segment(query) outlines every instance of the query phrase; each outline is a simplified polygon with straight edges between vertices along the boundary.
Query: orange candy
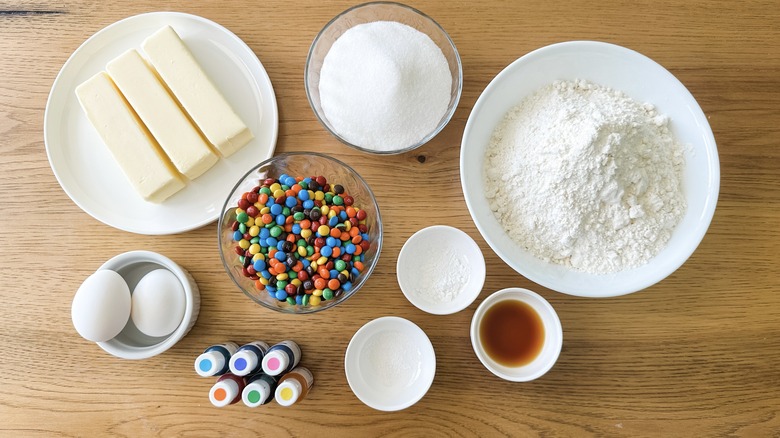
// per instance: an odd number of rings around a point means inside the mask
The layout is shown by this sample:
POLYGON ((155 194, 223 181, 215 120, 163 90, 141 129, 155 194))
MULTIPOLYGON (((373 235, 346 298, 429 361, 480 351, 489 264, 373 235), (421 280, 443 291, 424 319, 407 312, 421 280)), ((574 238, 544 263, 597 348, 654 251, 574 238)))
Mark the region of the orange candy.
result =
POLYGON ((342 233, 340 229, 334 227, 330 229, 330 236, 331 236, 335 238, 340 238, 340 237, 342 233))
POLYGON ((271 214, 266 213, 261 216, 261 221, 265 224, 270 224, 274 220, 271 214))
POLYGON ((357 261, 353 263, 353 265, 357 270, 362 272, 364 268, 363 262, 357 261))
POLYGON ((354 236, 351 240, 352 243, 357 245, 358 244, 362 241, 362 236, 358 234, 359 235, 354 236))
POLYGON ((330 279, 327 283, 327 287, 334 291, 338 289, 341 285, 338 279, 330 279))
POLYGON ((324 278, 318 278, 314 280, 314 287, 321 290, 326 288, 328 283, 324 278))
POLYGON ((330 277, 330 272, 324 267, 320 267, 317 272, 323 279, 329 279, 330 277))

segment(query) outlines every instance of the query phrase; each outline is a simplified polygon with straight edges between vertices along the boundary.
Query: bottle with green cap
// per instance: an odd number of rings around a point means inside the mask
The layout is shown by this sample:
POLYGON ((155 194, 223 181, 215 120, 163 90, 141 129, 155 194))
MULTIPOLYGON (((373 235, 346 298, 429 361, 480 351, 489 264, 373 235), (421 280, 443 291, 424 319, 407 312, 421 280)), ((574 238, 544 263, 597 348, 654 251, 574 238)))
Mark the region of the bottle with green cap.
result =
POLYGON ((249 407, 257 407, 270 402, 274 395, 274 392, 277 385, 277 380, 275 377, 259 372, 249 377, 246 385, 242 393, 242 399, 245 405, 249 407))

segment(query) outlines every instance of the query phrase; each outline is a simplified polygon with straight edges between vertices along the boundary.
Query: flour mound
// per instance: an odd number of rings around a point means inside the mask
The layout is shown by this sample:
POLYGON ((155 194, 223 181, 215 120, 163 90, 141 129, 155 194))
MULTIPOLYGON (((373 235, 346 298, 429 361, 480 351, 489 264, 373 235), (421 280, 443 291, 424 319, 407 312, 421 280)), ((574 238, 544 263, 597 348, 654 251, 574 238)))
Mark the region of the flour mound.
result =
POLYGON ((620 92, 585 81, 559 81, 542 88, 509 111, 493 132, 486 154, 484 173, 488 200, 495 217, 514 241, 540 259, 596 274, 612 273, 643 265, 664 248, 687 207, 682 189, 683 149, 670 132, 667 117, 658 113, 652 105, 638 103, 620 92))

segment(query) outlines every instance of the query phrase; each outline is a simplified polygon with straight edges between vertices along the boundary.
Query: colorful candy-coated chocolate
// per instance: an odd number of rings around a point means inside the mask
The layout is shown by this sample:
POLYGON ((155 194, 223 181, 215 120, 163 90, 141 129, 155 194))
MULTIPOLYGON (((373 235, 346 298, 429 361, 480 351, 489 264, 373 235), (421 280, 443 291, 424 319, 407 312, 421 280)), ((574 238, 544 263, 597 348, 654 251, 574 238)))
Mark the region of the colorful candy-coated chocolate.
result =
POLYGON ((366 211, 354 205, 354 198, 348 194, 346 188, 339 184, 329 184, 324 176, 300 177, 281 175, 278 179, 266 178, 255 187, 241 196, 235 211, 236 219, 231 225, 232 237, 236 243, 235 251, 243 267, 242 274, 253 280, 256 290, 265 290, 276 299, 294 305, 318 305, 322 302, 339 297, 352 288, 354 282, 364 269, 361 254, 370 248, 366 211))

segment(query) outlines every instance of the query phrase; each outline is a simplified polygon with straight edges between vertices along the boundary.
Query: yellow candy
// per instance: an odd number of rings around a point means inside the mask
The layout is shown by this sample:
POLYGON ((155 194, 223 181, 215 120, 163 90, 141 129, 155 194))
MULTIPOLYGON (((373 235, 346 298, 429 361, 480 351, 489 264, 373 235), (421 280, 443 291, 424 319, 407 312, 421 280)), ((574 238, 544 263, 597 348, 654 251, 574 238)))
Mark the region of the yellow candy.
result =
POLYGON ((260 213, 261 214, 266 214, 270 213, 270 207, 263 207, 259 209, 260 213))
POLYGON ((321 191, 318 191, 314 193, 314 199, 317 200, 324 200, 325 196, 325 193, 321 191))
POLYGON ((302 284, 301 280, 300 280, 297 278, 296 278, 292 280, 291 281, 290 283, 296 286, 301 286, 302 284))
POLYGON ((260 245, 255 243, 256 244, 251 244, 248 249, 249 249, 250 254, 254 255, 259 253, 261 248, 260 245))
POLYGON ((245 223, 246 226, 251 227, 254 225, 255 225, 255 218, 254 218, 250 216, 246 222, 245 223))
POLYGON ((260 276, 259 280, 263 285, 267 285, 269 284, 269 280, 261 276, 260 276))
POLYGON ((315 192, 311 190, 307 190, 309 194, 309 199, 315 199, 315 192))
POLYGON ((298 254, 303 257, 304 257, 307 255, 307 251, 305 247, 303 246, 299 246, 297 250, 298 254))
POLYGON ((266 206, 258 201, 253 205, 259 210, 261 210, 266 206))
POLYGON ((236 215, 238 215, 245 212, 246 211, 240 208, 236 208, 235 211, 236 215))
POLYGON ((328 261, 328 257, 322 256, 316 262, 318 266, 324 266, 328 261))
POLYGON ((325 205, 324 204, 321 208, 321 212, 323 215, 327 215, 328 214, 330 210, 329 206, 325 205))
POLYGON ((281 273, 276 276, 276 279, 281 281, 286 280, 289 278, 288 274, 286 273, 281 273))
POLYGON ((265 260, 265 256, 261 253, 258 253, 253 255, 252 261, 265 260))
POLYGON ((319 296, 314 296, 314 295, 310 297, 309 302, 310 305, 315 306, 319 305, 321 301, 321 297, 319 296))
POLYGON ((347 221, 343 224, 345 225, 345 230, 348 231, 352 228, 351 222, 347 221))
POLYGON ((273 183, 269 188, 272 193, 277 192, 275 191, 281 190, 281 185, 278 183, 273 183))
POLYGON ((336 212, 335 210, 330 210, 327 215, 328 215, 328 219, 329 218, 335 217, 337 213, 336 212))
POLYGON ((249 241, 245 239, 241 239, 238 244, 239 246, 240 247, 245 250, 249 248, 250 247, 250 243, 249 241))
POLYGON ((260 229, 258 226, 255 225, 250 227, 248 233, 249 231, 250 236, 255 237, 253 236, 258 236, 260 229))
POLYGON ((328 236, 330 231, 330 228, 326 225, 321 225, 317 230, 318 233, 322 236, 328 236))
POLYGON ((312 269, 316 270, 317 269, 319 265, 318 265, 317 261, 312 261, 310 265, 312 268, 312 269))
POLYGON ((314 297, 318 297, 322 296, 323 292, 323 290, 319 289, 315 289, 312 294, 314 297))
POLYGON ((273 197, 276 198, 280 198, 284 196, 285 196, 285 192, 283 190, 279 189, 273 192, 273 197))
POLYGON ((307 239, 312 235, 312 231, 309 229, 303 229, 300 234, 302 238, 307 239))

